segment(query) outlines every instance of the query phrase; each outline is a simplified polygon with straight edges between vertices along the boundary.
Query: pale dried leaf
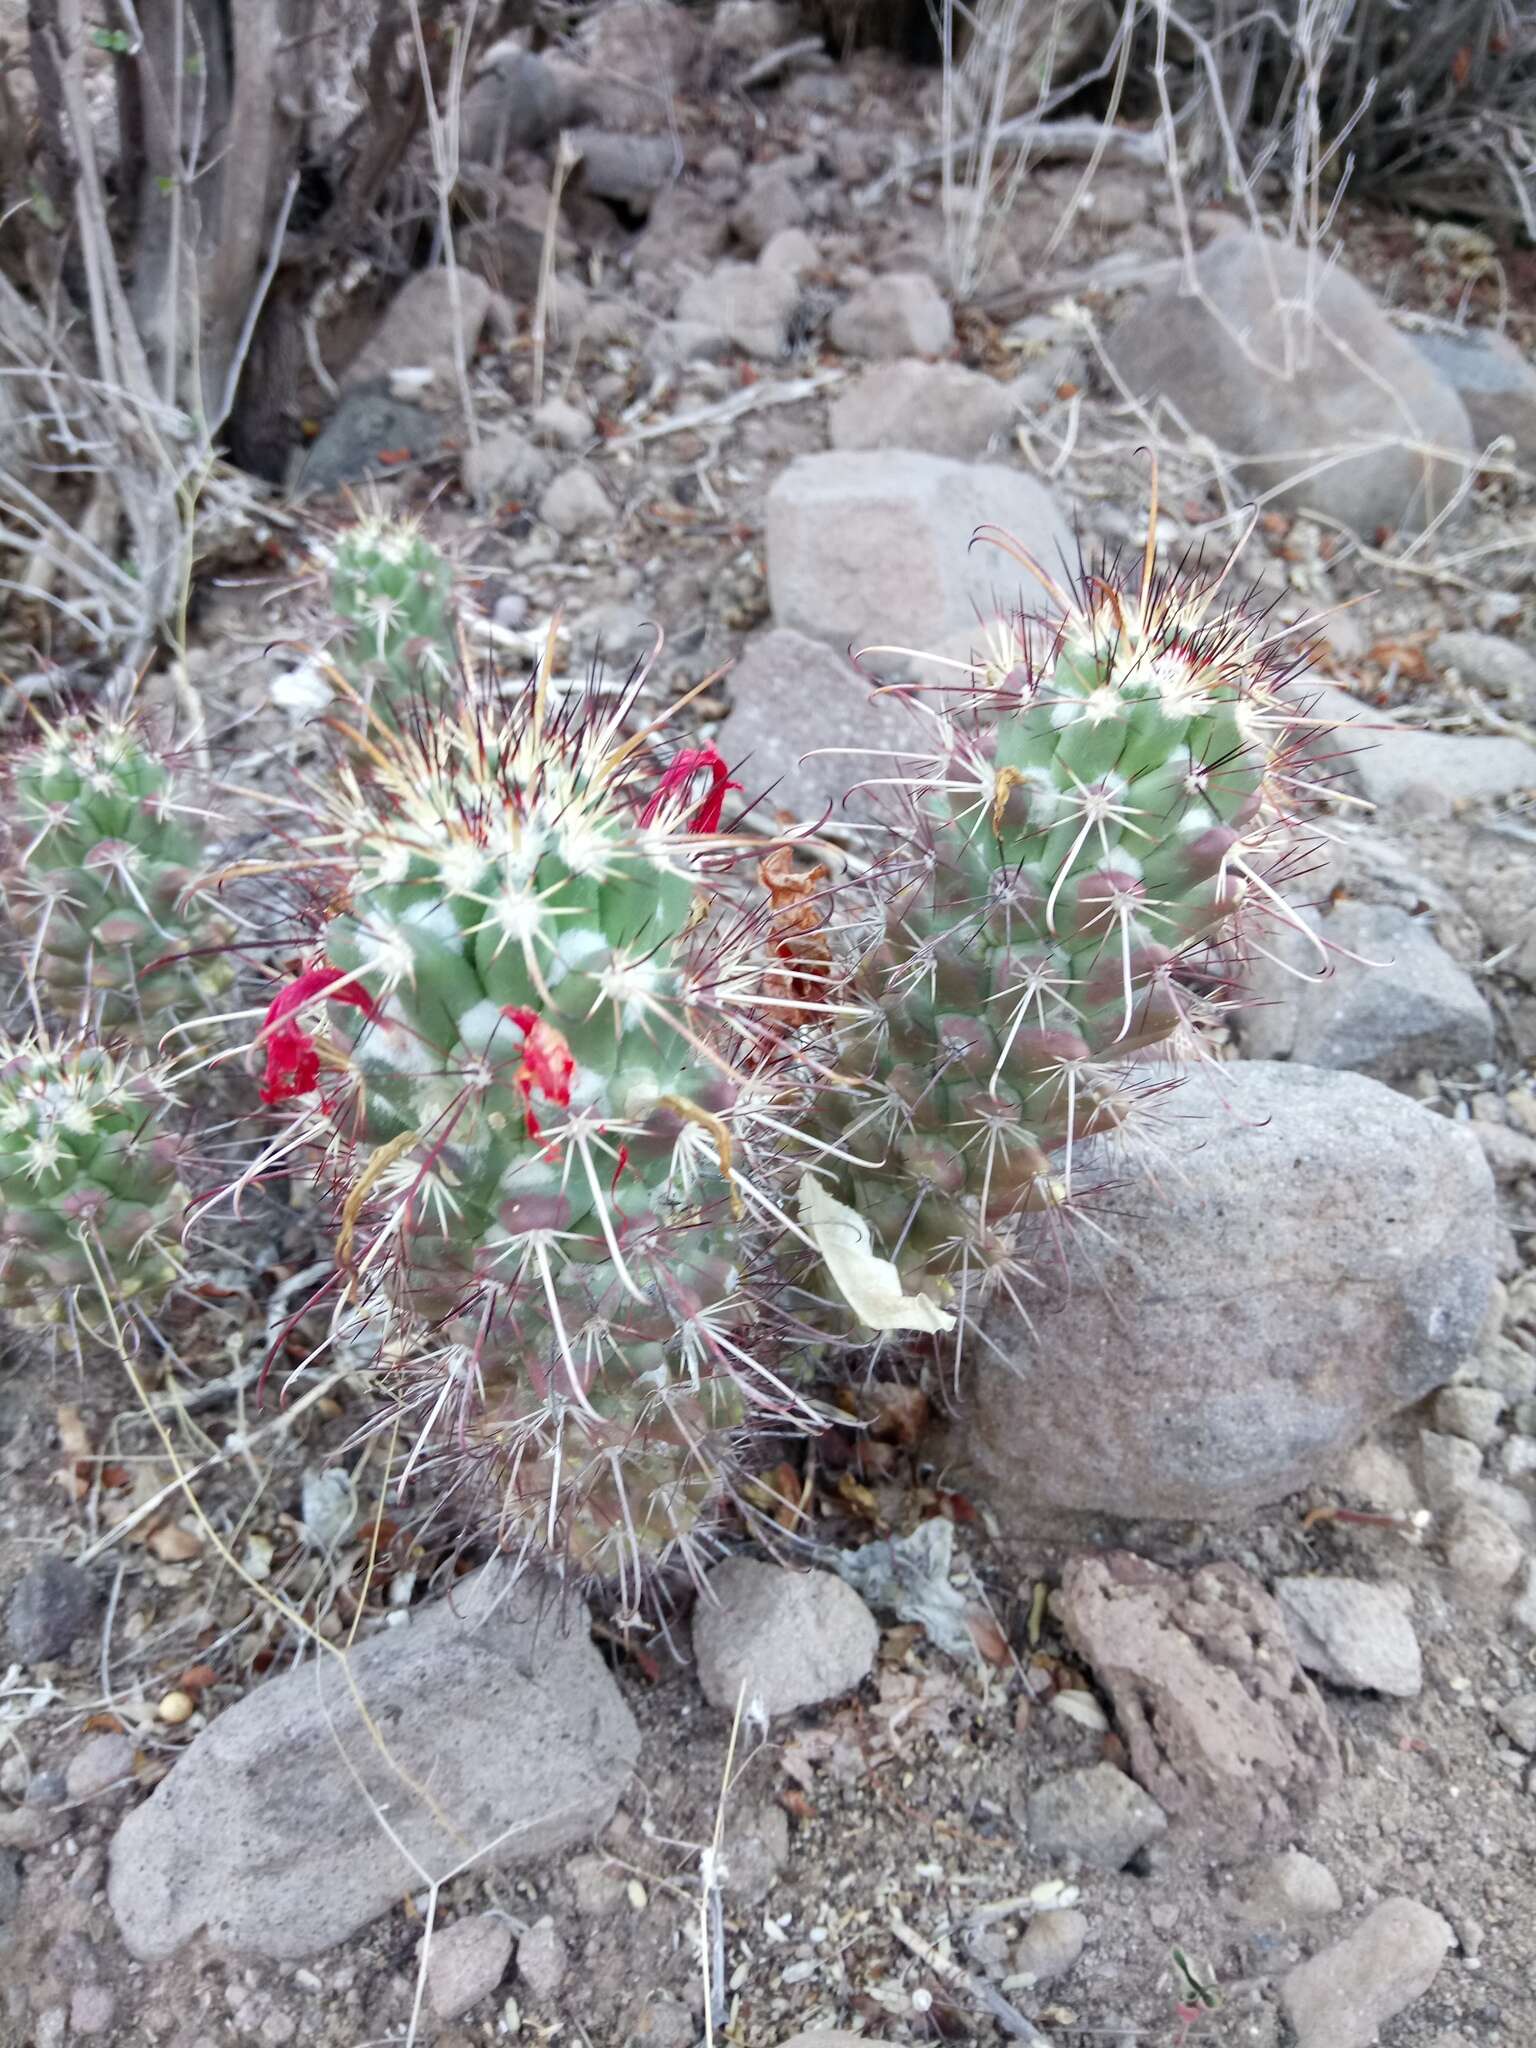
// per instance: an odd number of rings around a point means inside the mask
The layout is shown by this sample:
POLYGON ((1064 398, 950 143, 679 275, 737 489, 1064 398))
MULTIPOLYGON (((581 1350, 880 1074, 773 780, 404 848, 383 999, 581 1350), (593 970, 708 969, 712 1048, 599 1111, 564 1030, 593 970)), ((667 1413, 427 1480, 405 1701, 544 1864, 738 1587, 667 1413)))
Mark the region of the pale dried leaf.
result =
POLYGON ((838 1200, 809 1171, 803 1175, 798 1190, 799 1218, 821 1255, 836 1288, 866 1328, 938 1333, 954 1329, 955 1317, 924 1296, 905 1295, 894 1264, 874 1254, 870 1227, 854 1208, 838 1200))

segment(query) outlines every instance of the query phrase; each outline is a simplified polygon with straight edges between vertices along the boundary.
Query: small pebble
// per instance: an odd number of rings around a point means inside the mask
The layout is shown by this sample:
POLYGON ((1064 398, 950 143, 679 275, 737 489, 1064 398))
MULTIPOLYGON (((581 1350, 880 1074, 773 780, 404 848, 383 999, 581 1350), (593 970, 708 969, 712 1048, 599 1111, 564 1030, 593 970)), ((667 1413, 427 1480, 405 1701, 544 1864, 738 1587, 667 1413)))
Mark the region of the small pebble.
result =
POLYGON ((196 1703, 188 1693, 180 1690, 173 1690, 162 1698, 157 1709, 158 1718, 167 1725, 174 1726, 185 1723, 196 1710, 196 1703))
POLYGON ((91 1984, 81 1986, 73 1992, 69 2016, 71 2030, 75 2033, 89 2036, 105 2033, 112 2024, 115 2010, 115 1996, 107 1985, 91 1984))

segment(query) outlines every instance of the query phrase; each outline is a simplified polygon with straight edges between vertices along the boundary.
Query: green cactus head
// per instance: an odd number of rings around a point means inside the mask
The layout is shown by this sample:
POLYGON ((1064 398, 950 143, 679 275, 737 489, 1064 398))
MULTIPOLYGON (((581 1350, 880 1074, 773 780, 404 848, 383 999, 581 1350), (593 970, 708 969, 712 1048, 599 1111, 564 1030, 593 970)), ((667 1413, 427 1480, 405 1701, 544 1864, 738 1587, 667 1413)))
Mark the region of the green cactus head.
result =
POLYGON ((378 722, 393 726, 406 706, 435 707, 449 695, 458 664, 454 622, 451 568, 441 552, 425 539, 414 522, 379 515, 348 529, 336 543, 329 592, 342 631, 330 654, 339 672, 378 722))
POLYGON ((474 700, 374 735, 366 772, 342 775, 325 843, 338 880, 314 965, 274 1000, 264 1029, 267 1101, 319 1098, 307 1117, 337 1209, 339 1259, 359 1284, 383 1289, 399 1315, 425 1320, 447 1346, 423 1414, 456 1417, 452 1453, 495 1475, 501 1499, 520 1503, 579 1559, 666 1548, 718 1493, 725 1443, 746 1402, 779 1396, 752 1348, 761 1308, 743 1283, 745 1236, 774 1206, 758 1179, 759 1142, 787 1093, 773 1008, 783 969, 767 922, 741 913, 725 893, 727 765, 710 747, 681 751, 662 769, 649 731, 634 734, 635 692, 552 700, 548 663, 504 710, 474 700))
POLYGON ((42 739, 17 756, 10 766, 4 887, 7 908, 24 946, 25 973, 42 1012, 124 1037, 140 1038, 203 1009, 232 983, 234 926, 205 880, 210 813, 195 801, 173 756, 155 745, 138 719, 73 717, 45 727, 42 739))
POLYGON ((179 1274, 176 1251, 187 1196, 181 1180, 183 1143, 166 1122, 175 1102, 168 1071, 136 1054, 118 1056, 96 1041, 58 1042, 33 1038, 0 1042, 0 1303, 22 1324, 36 1326, 59 1322, 80 1290, 104 1288, 111 1300, 155 1302, 179 1274))
POLYGON ((1019 1275, 1022 1253, 1079 1190, 1088 1141, 1120 1133, 1158 1083, 1155 1056, 1196 1056, 1204 1023, 1237 1000, 1244 952, 1265 915, 1295 920, 1282 891, 1313 855, 1300 826, 1310 725, 1287 690, 1299 668, 1263 616, 1220 598, 1222 574, 1158 570, 1149 555, 1137 577, 1110 565, 1065 588, 1046 576, 1048 605, 996 621, 967 668, 971 689, 948 707, 937 748, 908 781, 902 857, 891 864, 882 932, 856 969, 867 1018, 845 1053, 868 1087, 822 1104, 842 1146, 861 1161, 844 1186, 879 1246, 896 1249, 906 1286, 933 1285, 962 1304, 1019 1275))

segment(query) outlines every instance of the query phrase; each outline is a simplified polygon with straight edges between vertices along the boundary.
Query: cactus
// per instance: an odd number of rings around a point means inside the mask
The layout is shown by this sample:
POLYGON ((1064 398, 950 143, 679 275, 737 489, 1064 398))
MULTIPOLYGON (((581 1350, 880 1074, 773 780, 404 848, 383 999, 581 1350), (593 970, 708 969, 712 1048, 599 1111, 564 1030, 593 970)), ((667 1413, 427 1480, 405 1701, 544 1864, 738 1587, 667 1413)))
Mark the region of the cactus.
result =
POLYGON ((1235 999, 1246 937, 1263 912, 1290 917, 1280 890, 1305 857, 1297 830, 1300 719, 1284 688, 1299 664, 1284 660, 1262 617, 1238 604, 1217 604, 1222 575, 1157 571, 1149 553, 1136 583, 1110 568, 1064 590, 1045 577, 1053 609, 997 621, 943 727, 940 746, 907 783, 906 845, 888 870, 883 928, 855 968, 866 1023, 844 1046, 843 1063, 866 1082, 864 1096, 829 1090, 820 1106, 836 1144, 859 1159, 842 1187, 909 1289, 933 1288, 963 1310, 1022 1265, 1021 1247, 1071 1199, 1084 1141, 1120 1132, 1155 1079, 1149 1056, 1197 1047, 1200 1023, 1235 999))
POLYGON ((424 539, 413 522, 377 516, 346 531, 336 547, 330 582, 331 604, 343 628, 332 653, 338 672, 379 722, 392 726, 406 705, 435 709, 449 697, 457 670, 450 567, 440 552, 424 539))
POLYGON ((234 971, 228 949, 235 928, 199 877, 204 865, 205 819, 188 799, 172 760, 156 749, 137 720, 72 717, 53 726, 11 765, 5 893, 8 911, 26 946, 26 971, 41 1010, 115 1035, 133 1037, 203 1007, 230 985, 234 971))
POLYGON ((742 1232, 760 1197, 749 1172, 753 1117, 779 1085, 763 1079, 775 1033, 762 1019, 777 967, 765 926, 717 901, 722 809, 734 784, 712 748, 683 751, 657 776, 643 743, 623 736, 639 682, 604 711, 595 699, 549 708, 547 663, 506 711, 475 700, 373 735, 366 776, 343 774, 325 843, 345 879, 346 903, 323 927, 323 955, 271 1003, 264 1028, 266 1102, 320 1096, 310 1122, 337 1205, 339 1262, 362 1284, 382 1287, 397 1315, 428 1321, 442 1342, 405 1377, 421 1429, 447 1427, 452 1452, 487 1468, 507 1499, 583 1557, 665 1548, 721 1489, 717 1461, 747 1397, 768 1398, 769 1383, 746 1347, 757 1311, 741 1286, 742 1232), (328 1035, 307 1027, 325 1008, 328 1035))
POLYGON ((162 1127, 163 1112, 174 1102, 168 1071, 135 1054, 120 1057, 96 1041, 55 1042, 39 1037, 17 1042, 0 1039, 0 1303, 24 1326, 61 1321, 73 1296, 86 1286, 105 1285, 114 1299, 154 1302, 178 1275, 175 1253, 186 1198, 180 1177, 183 1141, 162 1127))

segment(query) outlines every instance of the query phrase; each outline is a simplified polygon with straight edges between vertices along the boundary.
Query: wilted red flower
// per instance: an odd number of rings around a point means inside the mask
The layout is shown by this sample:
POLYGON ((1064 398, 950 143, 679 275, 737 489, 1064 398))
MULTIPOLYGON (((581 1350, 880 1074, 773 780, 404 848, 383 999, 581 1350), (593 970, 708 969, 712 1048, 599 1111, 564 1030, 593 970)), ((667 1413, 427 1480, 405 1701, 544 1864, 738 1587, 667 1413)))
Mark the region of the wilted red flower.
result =
POLYGON ((531 1104, 535 1089, 546 1100, 569 1108, 572 1079, 577 1065, 564 1036, 531 1009, 508 1006, 503 1012, 524 1034, 522 1057, 514 1082, 524 1099, 527 1135, 539 1137, 541 1130, 531 1104))
POLYGON ((719 830, 725 797, 729 791, 742 789, 743 784, 730 779, 727 762, 713 746, 681 751, 667 769, 659 786, 642 811, 640 821, 642 827, 652 824, 668 798, 689 788, 695 776, 707 772, 711 784, 688 821, 688 830, 693 834, 713 833, 719 830))
POLYGON ((312 1036, 297 1022, 298 1012, 321 996, 360 1008, 370 1019, 378 1014, 376 1004, 347 971, 319 965, 306 971, 277 995, 268 1007, 260 1035, 267 1047, 267 1061, 259 1098, 270 1106, 308 1093, 317 1086, 319 1073, 318 1053, 312 1036))

